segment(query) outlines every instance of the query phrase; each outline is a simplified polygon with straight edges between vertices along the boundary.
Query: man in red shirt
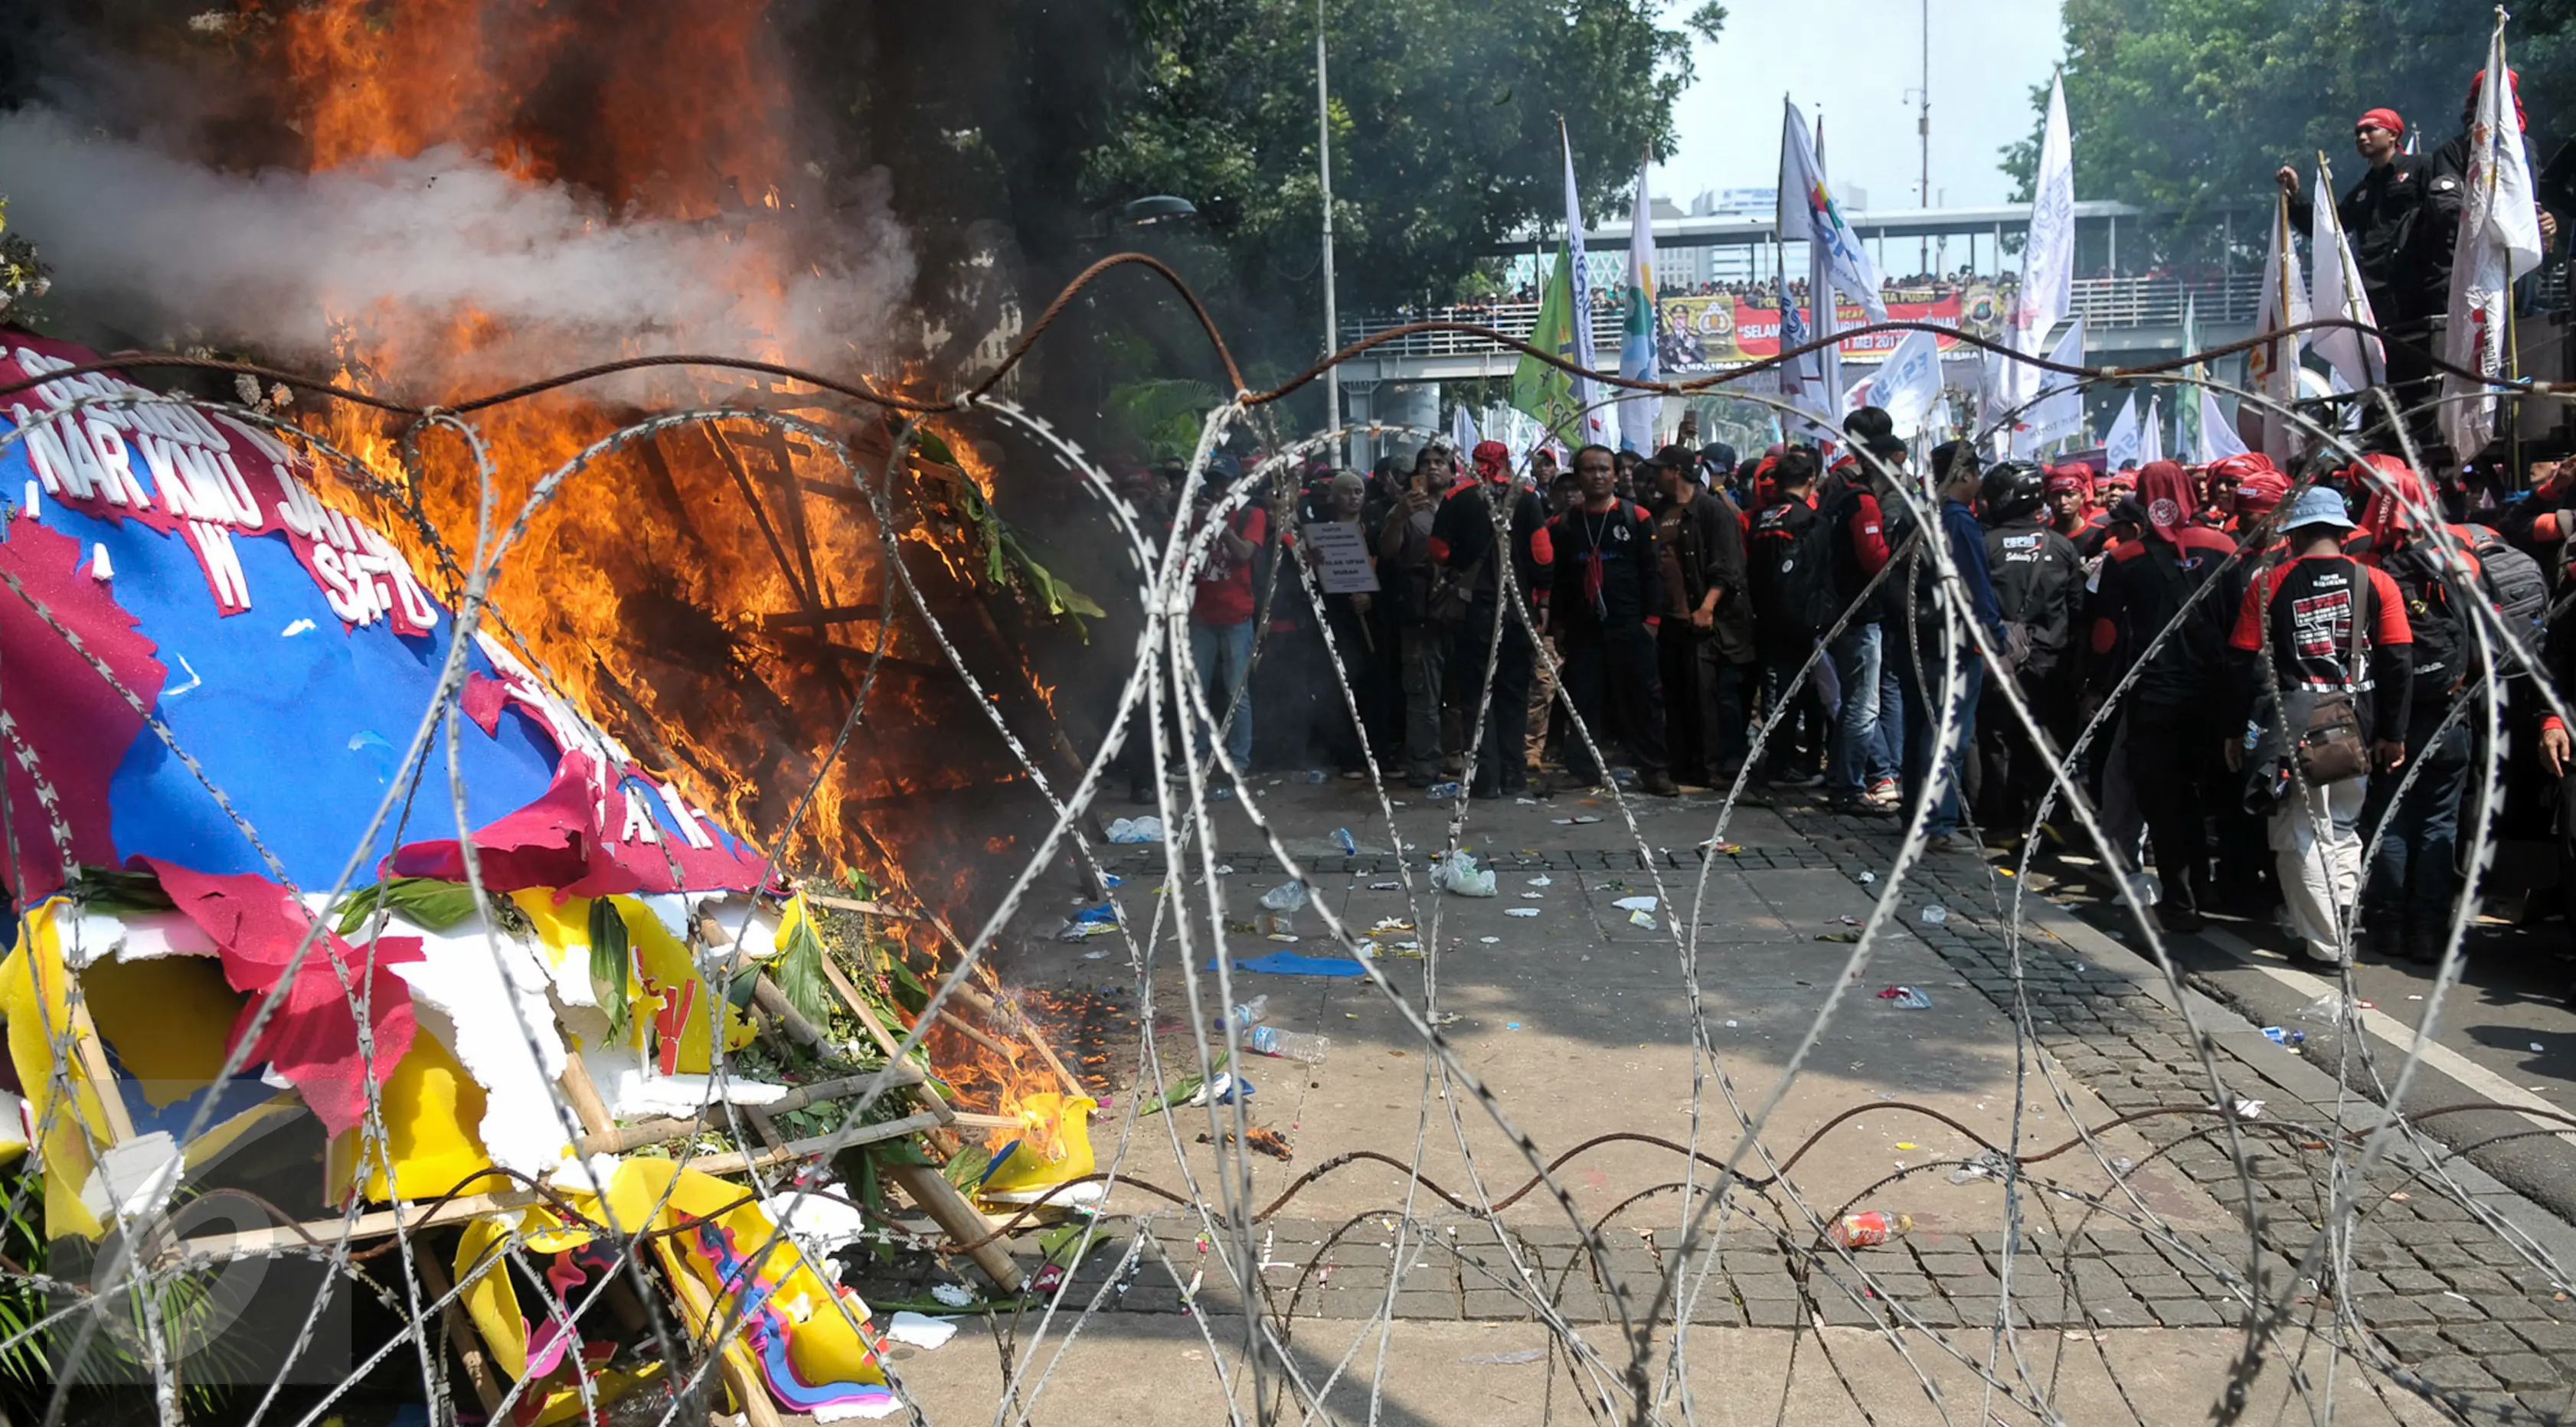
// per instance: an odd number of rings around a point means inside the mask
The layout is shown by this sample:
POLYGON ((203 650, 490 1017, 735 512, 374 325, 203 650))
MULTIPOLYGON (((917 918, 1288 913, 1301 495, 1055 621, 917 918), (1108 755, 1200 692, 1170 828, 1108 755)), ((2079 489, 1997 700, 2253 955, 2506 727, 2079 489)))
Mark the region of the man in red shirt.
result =
MULTIPOLYGON (((1268 534, 1267 512, 1256 496, 1235 510, 1215 536, 1196 573, 1190 629, 1194 672, 1224 735, 1227 754, 1238 771, 1249 770, 1251 727, 1248 687, 1254 635, 1255 594, 1253 584, 1255 556, 1268 534)), ((1229 454, 1212 455, 1191 513, 1193 528, 1203 528, 1214 516, 1217 501, 1244 475, 1240 463, 1229 454)), ((1195 755, 1204 760, 1209 752, 1209 728, 1193 716, 1195 755)), ((1231 795, 1228 788, 1218 783, 1211 795, 1221 799, 1231 795)))
POLYGON ((2405 762, 2404 727, 2412 680, 2412 635, 2399 586, 2385 572, 2343 554, 2344 537, 2354 528, 2337 493, 2319 486, 2302 493, 2282 525, 2292 557, 2268 570, 2246 590, 2231 639, 2238 708, 2247 710, 2243 735, 2226 739, 2223 752, 2231 771, 2252 765, 2253 792, 2272 802, 2270 836, 2287 911, 2311 961, 2339 966, 2348 960, 2343 931, 2360 890, 2362 842, 2358 824, 2370 780, 2356 775, 2318 786, 2301 771, 2292 748, 2322 699, 2350 698, 2376 769, 2393 772, 2405 762))

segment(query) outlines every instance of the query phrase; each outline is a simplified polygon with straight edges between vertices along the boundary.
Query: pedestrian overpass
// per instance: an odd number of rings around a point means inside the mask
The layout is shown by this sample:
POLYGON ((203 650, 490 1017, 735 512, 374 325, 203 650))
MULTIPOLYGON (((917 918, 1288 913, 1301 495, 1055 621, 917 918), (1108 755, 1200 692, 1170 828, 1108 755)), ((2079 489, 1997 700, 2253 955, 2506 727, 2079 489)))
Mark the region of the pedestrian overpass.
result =
MULTIPOLYGON (((2085 319, 2087 364, 2148 362, 2182 353, 2187 312, 2203 349, 2251 336, 2260 301, 2260 267, 2137 272, 2151 215, 2124 203, 2077 203, 2077 273, 2069 317, 2085 319), (2124 227, 2128 234, 2129 262, 2121 254, 2124 227)), ((1659 215, 1652 225, 1664 295, 1658 300, 1665 377, 1676 380, 1721 374, 1776 354, 1778 313, 1766 288, 1782 270, 1802 278, 1807 264, 1804 242, 1780 243, 1772 214, 1659 215)), ((1851 222, 1885 274, 1920 270, 1936 276, 1890 281, 1885 293, 1891 317, 1913 317, 1995 337, 2009 307, 2028 218, 2027 207, 1914 210, 1851 214, 1851 222)), ((1482 335, 1430 330, 1396 337, 1342 366, 1340 377, 1350 418, 1430 425, 1438 410, 1440 384, 1509 378, 1521 354, 1482 335)), ((1526 299, 1348 316, 1339 335, 1345 344, 1427 319, 1469 323, 1526 340, 1536 322, 1538 303, 1526 299)), ((1591 318, 1599 361, 1613 365, 1622 342, 1624 315, 1605 299, 1623 269, 1630 232, 1624 223, 1585 235, 1597 298, 1591 318)), ((1845 362, 1866 367, 1895 345, 1894 335, 1846 345, 1845 362)), ((2223 228, 2221 252, 2233 251, 2235 231, 2264 217, 2230 212, 2201 220, 2223 228)), ((1552 262, 1555 245, 1543 241, 1524 251, 1552 262)), ((1847 329, 1862 320, 1847 304, 1840 320, 1847 329)))

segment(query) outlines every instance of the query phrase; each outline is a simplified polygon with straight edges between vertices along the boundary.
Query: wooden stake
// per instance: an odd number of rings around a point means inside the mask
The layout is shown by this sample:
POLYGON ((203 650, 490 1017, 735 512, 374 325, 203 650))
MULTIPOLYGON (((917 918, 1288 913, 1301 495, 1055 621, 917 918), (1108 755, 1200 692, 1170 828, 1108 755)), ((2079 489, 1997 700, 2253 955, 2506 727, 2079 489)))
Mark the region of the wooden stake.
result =
MULTIPOLYGON (((484 1343, 460 1301, 448 1297, 453 1287, 446 1273, 433 1255, 417 1251, 413 1257, 423 1288, 435 1298, 447 1299, 440 1313, 450 1340, 456 1343, 459 1356, 488 1421, 498 1416, 504 1394, 494 1373, 484 1343)), ((507 1272, 506 1266, 493 1271, 507 1272)))
MULTIPOLYGON (((935 1166, 885 1166, 883 1172, 952 1239, 964 1244, 974 1244, 992 1234, 995 1228, 935 1166)), ((1004 1293, 1020 1293, 1023 1281, 1016 1264, 998 1240, 967 1249, 968 1256, 1004 1293)))

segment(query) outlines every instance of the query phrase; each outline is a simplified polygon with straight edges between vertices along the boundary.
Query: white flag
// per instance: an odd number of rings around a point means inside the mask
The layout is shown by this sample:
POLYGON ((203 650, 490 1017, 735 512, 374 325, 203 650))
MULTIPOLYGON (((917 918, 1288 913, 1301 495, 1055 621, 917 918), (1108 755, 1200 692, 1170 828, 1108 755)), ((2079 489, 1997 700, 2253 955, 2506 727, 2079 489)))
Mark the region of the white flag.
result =
MULTIPOLYGON (((1592 293, 1583 240, 1584 227, 1570 148, 1570 138, 1560 120, 1564 157, 1564 186, 1571 278, 1572 318, 1576 364, 1588 373, 1599 369, 1592 320, 1592 293)), ((1580 444, 1607 444, 1608 418, 1600 408, 1597 386, 1588 374, 1574 377, 1574 395, 1583 412, 1580 444)))
POLYGON ((2198 396, 2200 417, 2196 458, 2197 464, 2208 465, 2238 455, 2247 454, 2247 448, 2221 410, 2216 395, 2206 387, 2201 387, 2198 396))
POLYGON ((2165 459, 2162 426, 2158 397, 2150 395, 2147 413, 2140 427, 2138 460, 2141 466, 2165 459))
MULTIPOLYGON (((2020 282, 2005 336, 2014 351, 2034 355, 2071 306, 2076 233, 2070 135, 2061 75, 2053 78, 2034 186, 2030 222, 2020 282)), ((2019 406, 2033 399, 2041 388, 2044 372, 2016 361, 2006 370, 2006 406, 2019 406)))
MULTIPOLYGON (((1653 269, 1653 240, 1648 175, 1650 161, 1640 161, 1631 216, 1620 368, 1622 378, 1653 381, 1659 378, 1657 350, 1659 308, 1653 269)), ((1655 449, 1656 425, 1663 403, 1660 395, 1623 391, 1617 400, 1620 448, 1647 454, 1655 449)))
MULTIPOLYGON (((2311 294, 2311 311, 2316 318, 2341 318, 2368 325, 2377 325, 2349 238, 2342 230, 2327 169, 2321 159, 2316 184, 2311 241, 2315 264, 2311 294)), ((2312 347, 2354 391, 2366 388, 2387 370, 2381 340, 2349 329, 2336 328, 2317 331, 2312 347)))
POLYGON ((1909 332, 1872 377, 1868 401, 1888 411, 1896 436, 1909 440, 1934 425, 1942 388, 1941 361, 1937 337, 1932 331, 1917 329, 1909 332))
MULTIPOLYGON (((1775 229, 1782 244, 1808 238, 1808 316, 1802 320, 1798 302, 1782 273, 1780 343, 1783 352, 1823 339, 1837 330, 1830 290, 1830 253, 1810 236, 1811 217, 1810 188, 1822 183, 1804 119, 1794 105, 1785 105, 1775 229)), ((1844 392, 1840 376, 1839 347, 1829 346, 1782 364, 1778 369, 1781 396, 1795 407, 1810 414, 1826 433, 1838 432, 1844 392)))
MULTIPOLYGON (((2042 371, 2044 381, 2033 406, 2013 421, 2011 451, 2016 458, 2029 458, 2043 446, 2079 435, 2084 421, 2083 393, 2077 377, 2042 371)), ((2086 335, 2085 320, 2080 315, 2048 354, 2051 363, 2067 366, 2083 366, 2086 335)))
POLYGON ((1474 449, 1482 439, 1475 422, 1464 403, 1453 408, 1451 438, 1463 469, 1474 449))
POLYGON ((2106 472, 2114 473, 2143 463, 2141 431, 2135 398, 2134 393, 2127 398, 2106 439, 2104 456, 2106 472))
MULTIPOLYGON (((2247 350, 2248 386, 2282 410, 2263 410, 2259 416, 2262 450, 2286 470, 2301 446, 2286 409, 2300 397, 2301 337, 2290 336, 2247 350)), ((2256 335, 2302 325, 2310 320, 2309 300, 2297 251, 2292 245, 2287 195, 2278 195, 2275 204, 2275 223, 2263 274, 2261 308, 2255 326, 2256 335)))
MULTIPOLYGON (((2444 357, 2453 365, 2499 379, 2507 375, 2508 306, 2513 282, 2538 265, 2542 252, 2532 188, 2505 50, 2503 12, 2499 10, 2489 49, 2485 76, 2470 124, 2465 190, 2452 271, 2444 357)), ((2473 460, 2496 436, 2496 397, 2482 384, 2446 375, 2443 380, 2442 426, 2457 460, 2473 460)))
MULTIPOLYGON (((1821 154, 1810 144, 1804 118, 1795 105, 1784 100, 1782 175, 1778 198, 1778 231, 1781 241, 1804 240, 1823 251, 1821 266, 1828 284, 1861 305, 1872 322, 1887 320, 1880 275, 1853 228, 1830 196, 1821 154)), ((1811 292, 1817 314, 1813 324, 1821 333, 1833 308, 1822 292, 1811 292)))

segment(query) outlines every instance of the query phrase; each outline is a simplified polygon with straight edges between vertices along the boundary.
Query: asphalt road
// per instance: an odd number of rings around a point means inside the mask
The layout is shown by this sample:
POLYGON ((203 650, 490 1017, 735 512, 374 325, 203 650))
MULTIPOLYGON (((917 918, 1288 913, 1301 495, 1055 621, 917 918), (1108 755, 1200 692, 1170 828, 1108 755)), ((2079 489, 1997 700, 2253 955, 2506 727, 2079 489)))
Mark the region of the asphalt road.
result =
MULTIPOLYGON (((2563 918, 2522 927, 2490 915, 2472 928, 2457 983, 2437 1001, 2436 968, 2364 954, 2350 970, 2350 992, 2362 1002, 2363 1035, 2345 1046, 2334 1014, 2314 1003, 2344 990, 2334 969, 2309 962, 2273 918, 2212 915, 2204 931, 2167 939, 2177 963, 2197 987, 2256 1024, 2306 1036, 2301 1054, 2360 1094, 2384 1105, 2427 1015, 2435 1012, 2432 1047, 2420 1058, 2404 1100, 2415 1113, 2468 1102, 2503 1102, 2519 1110, 2446 1113, 2421 1120, 2423 1131, 2563 1216, 2576 1217, 2576 1012, 2565 1000, 2576 979, 2576 945, 2563 918)), ((2098 929, 2145 953, 2132 918, 2090 861, 2071 859, 2055 876, 2034 875, 2034 886, 2098 929)))

